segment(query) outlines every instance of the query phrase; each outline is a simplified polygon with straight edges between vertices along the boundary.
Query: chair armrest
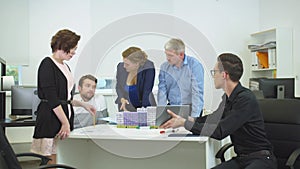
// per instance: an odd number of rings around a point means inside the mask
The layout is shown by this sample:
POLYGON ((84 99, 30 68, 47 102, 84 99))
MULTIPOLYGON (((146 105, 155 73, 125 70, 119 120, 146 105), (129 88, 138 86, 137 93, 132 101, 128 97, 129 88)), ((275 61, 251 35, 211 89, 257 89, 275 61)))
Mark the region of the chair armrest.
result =
POLYGON ((59 164, 47 164, 49 165, 45 165, 39 166, 39 169, 44 169, 53 168, 57 168, 72 169, 77 169, 75 168, 70 166, 59 164))
POLYGON ((21 154, 16 154, 16 157, 36 157, 42 160, 41 161, 39 168, 40 169, 57 168, 72 169, 76 169, 76 168, 69 166, 61 164, 47 164, 51 159, 45 156, 39 154, 33 153, 19 153, 21 154))
POLYGON ((234 145, 232 143, 228 143, 226 144, 220 148, 218 152, 216 153, 215 157, 221 160, 221 162, 225 162, 225 155, 224 155, 227 150, 234 145))
POLYGON ((290 167, 292 169, 294 169, 294 164, 298 157, 299 157, 300 153, 300 148, 299 148, 295 150, 294 150, 290 156, 289 157, 286 163, 286 165, 290 167))
POLYGON ((25 156, 29 157, 27 156, 31 157, 35 157, 41 159, 41 161, 40 165, 46 165, 51 159, 45 156, 39 154, 33 153, 19 153, 21 154, 16 154, 16 157, 27 157, 25 156))

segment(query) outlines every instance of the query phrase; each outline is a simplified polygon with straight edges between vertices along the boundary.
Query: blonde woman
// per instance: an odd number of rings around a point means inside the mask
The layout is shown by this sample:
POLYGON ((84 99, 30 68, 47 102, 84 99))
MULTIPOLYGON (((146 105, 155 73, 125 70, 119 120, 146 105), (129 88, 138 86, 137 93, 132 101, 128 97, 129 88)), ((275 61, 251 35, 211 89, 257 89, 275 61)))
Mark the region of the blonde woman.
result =
POLYGON ((114 103, 118 104, 119 111, 136 111, 137 108, 151 106, 150 99, 152 95, 152 91, 154 83, 155 73, 154 65, 152 61, 148 60, 146 53, 141 50, 140 48, 136 47, 131 47, 127 49, 122 53, 123 58, 123 62, 119 63, 117 67, 117 73, 116 77, 117 81, 116 89, 118 97, 114 103))

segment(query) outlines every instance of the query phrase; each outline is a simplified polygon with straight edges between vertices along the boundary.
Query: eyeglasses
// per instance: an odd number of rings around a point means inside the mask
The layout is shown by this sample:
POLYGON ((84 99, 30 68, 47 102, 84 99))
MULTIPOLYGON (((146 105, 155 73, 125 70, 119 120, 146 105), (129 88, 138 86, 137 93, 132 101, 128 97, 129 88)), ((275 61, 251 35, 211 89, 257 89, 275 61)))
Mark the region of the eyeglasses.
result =
POLYGON ((215 76, 216 72, 222 72, 222 70, 210 70, 211 75, 214 76, 215 76))

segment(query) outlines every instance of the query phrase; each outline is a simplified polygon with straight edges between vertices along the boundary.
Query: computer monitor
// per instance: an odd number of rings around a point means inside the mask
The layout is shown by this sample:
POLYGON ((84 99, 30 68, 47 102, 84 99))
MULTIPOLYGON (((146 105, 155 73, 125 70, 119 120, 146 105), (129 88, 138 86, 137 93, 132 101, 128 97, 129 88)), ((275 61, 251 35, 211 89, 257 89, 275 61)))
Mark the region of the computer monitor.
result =
POLYGON ((250 80, 250 89, 253 90, 260 90, 263 92, 264 98, 281 98, 279 99, 288 98, 295 98, 294 91, 294 78, 253 78, 251 79, 250 80))
POLYGON ((35 86, 31 86, 15 85, 17 86, 12 86, 11 91, 11 115, 26 116, 32 117, 33 120, 35 120, 37 107, 40 101, 37 95, 37 87, 35 86))

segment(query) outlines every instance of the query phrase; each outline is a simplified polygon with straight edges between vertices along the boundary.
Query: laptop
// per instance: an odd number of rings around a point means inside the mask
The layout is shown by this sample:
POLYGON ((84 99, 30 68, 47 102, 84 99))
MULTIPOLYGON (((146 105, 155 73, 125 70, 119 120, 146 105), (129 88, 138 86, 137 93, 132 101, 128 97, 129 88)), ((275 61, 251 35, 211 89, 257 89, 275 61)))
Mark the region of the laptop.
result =
POLYGON ((156 123, 155 121, 156 126, 160 126, 161 125, 170 119, 171 119, 171 117, 167 111, 168 109, 175 113, 175 114, 179 115, 184 118, 187 119, 191 111, 190 105, 166 105, 162 106, 157 106, 156 109, 156 123))

